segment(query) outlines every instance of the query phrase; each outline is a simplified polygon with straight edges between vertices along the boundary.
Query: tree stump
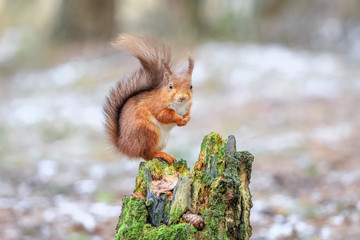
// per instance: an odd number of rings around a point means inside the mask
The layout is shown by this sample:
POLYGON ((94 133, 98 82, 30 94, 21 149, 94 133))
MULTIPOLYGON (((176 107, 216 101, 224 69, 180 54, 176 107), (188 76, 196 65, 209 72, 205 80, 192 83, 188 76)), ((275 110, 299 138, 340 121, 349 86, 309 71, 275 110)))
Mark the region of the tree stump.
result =
POLYGON ((166 240, 171 239, 181 240, 196 239, 239 239, 244 240, 250 238, 252 231, 249 218, 252 205, 249 187, 253 157, 248 151, 237 152, 235 139, 233 135, 224 141, 218 133, 212 133, 206 135, 202 143, 198 161, 194 165, 192 171, 188 168, 185 159, 169 165, 164 161, 156 159, 140 163, 139 170, 136 180, 136 185, 133 196, 123 198, 123 205, 116 232, 116 240, 125 239, 157 240, 162 239, 166 240))

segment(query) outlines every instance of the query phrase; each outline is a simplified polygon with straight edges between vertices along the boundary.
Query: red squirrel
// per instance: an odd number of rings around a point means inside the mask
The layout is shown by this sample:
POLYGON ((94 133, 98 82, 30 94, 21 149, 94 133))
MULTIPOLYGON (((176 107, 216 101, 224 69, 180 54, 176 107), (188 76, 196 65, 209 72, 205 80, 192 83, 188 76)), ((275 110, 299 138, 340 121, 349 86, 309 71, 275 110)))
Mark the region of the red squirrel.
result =
POLYGON ((116 86, 111 89, 104 105, 105 120, 105 129, 110 141, 117 151, 126 155, 131 158, 142 158, 147 161, 156 158, 163 158, 169 165, 176 159, 173 155, 163 152, 168 140, 170 131, 175 125, 180 126, 185 126, 190 119, 190 111, 192 104, 193 91, 192 90, 192 74, 194 66, 194 61, 189 56, 188 63, 188 67, 185 71, 173 72, 172 67, 172 58, 170 48, 159 42, 147 36, 137 36, 125 34, 121 34, 113 44, 117 48, 124 50, 138 59, 141 65, 134 73, 118 82, 116 86))

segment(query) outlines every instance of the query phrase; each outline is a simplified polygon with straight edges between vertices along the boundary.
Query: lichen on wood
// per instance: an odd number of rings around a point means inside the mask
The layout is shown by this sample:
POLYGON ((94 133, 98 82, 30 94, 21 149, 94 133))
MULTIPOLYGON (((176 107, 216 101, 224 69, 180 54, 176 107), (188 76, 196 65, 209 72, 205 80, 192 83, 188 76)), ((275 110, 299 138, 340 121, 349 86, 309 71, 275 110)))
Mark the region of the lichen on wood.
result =
POLYGON ((140 163, 136 184, 133 196, 124 199, 122 212, 117 227, 116 240, 123 239, 178 239, 236 239, 245 240, 251 237, 250 212, 252 205, 249 187, 253 157, 248 151, 237 152, 235 139, 232 135, 224 141, 218 133, 211 133, 204 137, 198 160, 191 171, 187 166, 186 161, 181 160, 170 165, 161 160, 156 159, 140 163), (202 228, 191 224, 197 223, 201 218, 202 228), (192 222, 188 219, 198 219, 192 222))

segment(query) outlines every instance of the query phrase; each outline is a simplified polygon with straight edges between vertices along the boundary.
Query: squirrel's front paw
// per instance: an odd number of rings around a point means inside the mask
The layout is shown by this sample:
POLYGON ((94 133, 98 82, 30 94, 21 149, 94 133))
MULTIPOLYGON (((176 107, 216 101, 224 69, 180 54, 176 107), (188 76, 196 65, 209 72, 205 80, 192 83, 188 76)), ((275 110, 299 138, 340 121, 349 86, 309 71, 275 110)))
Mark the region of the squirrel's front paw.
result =
POLYGON ((190 118, 190 116, 185 115, 181 120, 177 122, 177 126, 184 126, 189 122, 190 118))
POLYGON ((186 121, 182 120, 183 121, 179 121, 177 124, 177 126, 184 126, 188 123, 186 121))

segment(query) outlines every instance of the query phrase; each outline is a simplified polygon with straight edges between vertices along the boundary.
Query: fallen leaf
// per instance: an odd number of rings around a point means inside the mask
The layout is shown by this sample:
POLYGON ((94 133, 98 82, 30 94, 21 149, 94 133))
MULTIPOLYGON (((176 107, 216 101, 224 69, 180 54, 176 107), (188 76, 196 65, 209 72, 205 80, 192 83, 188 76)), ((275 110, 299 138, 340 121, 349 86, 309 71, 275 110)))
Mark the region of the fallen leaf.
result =
POLYGON ((178 181, 178 178, 174 176, 170 175, 166 175, 168 176, 164 176, 161 180, 153 181, 151 184, 151 189, 157 199, 159 197, 161 193, 165 193, 169 191, 173 190, 176 185, 178 181))

